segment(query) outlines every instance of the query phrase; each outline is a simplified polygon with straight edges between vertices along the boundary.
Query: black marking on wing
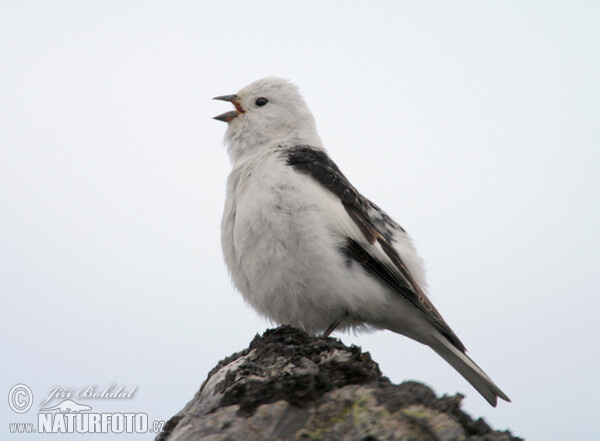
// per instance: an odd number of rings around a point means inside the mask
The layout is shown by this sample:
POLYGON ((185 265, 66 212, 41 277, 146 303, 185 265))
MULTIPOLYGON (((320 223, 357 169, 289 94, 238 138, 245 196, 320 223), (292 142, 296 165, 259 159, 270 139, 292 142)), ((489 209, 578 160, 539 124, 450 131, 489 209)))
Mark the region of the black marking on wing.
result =
POLYGON ((352 239, 348 238, 346 245, 341 250, 347 259, 352 259, 361 265, 368 273, 384 282, 393 290, 399 293, 428 317, 437 330, 462 352, 466 352, 466 348, 443 319, 439 313, 424 294, 420 292, 416 295, 412 288, 405 285, 403 278, 399 277, 396 271, 372 256, 359 244, 352 239))
POLYGON ((413 296, 413 291, 397 273, 397 272, 369 254, 361 245, 351 238, 347 238, 345 246, 341 250, 347 259, 355 261, 358 263, 370 273, 376 276, 402 295, 409 298, 413 296))
POLYGON ((325 152, 308 146, 300 146, 285 151, 288 164, 298 171, 307 174, 313 178, 326 188, 339 197, 341 202, 351 218, 357 225, 370 243, 374 244, 379 233, 366 214, 367 212, 367 201, 350 183, 337 166, 328 156, 325 152))
POLYGON ((393 268, 373 257, 357 242, 349 238, 347 246, 343 250, 345 256, 360 263, 368 273, 380 279, 421 311, 451 343, 464 352, 465 348, 424 293, 402 261, 392 244, 394 230, 405 231, 375 204, 363 196, 355 189, 337 166, 324 151, 308 146, 298 146, 282 151, 288 165, 296 170, 310 176, 331 192, 338 196, 347 213, 359 228, 367 241, 374 246, 376 241, 394 264, 393 268))

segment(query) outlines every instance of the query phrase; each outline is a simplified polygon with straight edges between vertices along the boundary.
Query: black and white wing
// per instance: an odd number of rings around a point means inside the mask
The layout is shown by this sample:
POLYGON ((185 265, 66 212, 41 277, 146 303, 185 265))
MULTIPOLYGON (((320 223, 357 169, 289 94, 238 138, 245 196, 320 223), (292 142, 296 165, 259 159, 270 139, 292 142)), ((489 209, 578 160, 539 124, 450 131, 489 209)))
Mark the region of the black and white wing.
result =
POLYGON ((402 260, 395 246, 394 235, 398 232, 404 234, 404 230, 377 206, 359 193, 324 151, 308 146, 297 146, 282 151, 287 164, 296 170, 311 177, 326 189, 338 197, 351 221, 357 225, 364 237, 347 237, 343 251, 347 257, 362 265, 367 273, 381 281, 421 311, 439 333, 443 335, 458 350, 465 352, 465 347, 448 325, 426 295, 402 260))

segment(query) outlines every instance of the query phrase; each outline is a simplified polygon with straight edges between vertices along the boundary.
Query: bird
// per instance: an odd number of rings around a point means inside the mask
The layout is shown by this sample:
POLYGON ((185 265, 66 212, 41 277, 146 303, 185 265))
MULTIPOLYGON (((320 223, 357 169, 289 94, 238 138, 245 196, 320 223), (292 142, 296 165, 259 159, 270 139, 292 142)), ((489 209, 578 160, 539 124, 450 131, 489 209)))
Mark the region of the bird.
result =
POLYGON ((457 371, 495 408, 498 398, 509 401, 508 397, 466 353, 466 348, 429 299, 422 261, 406 231, 378 206, 360 193, 350 182, 329 155, 318 133, 315 120, 297 86, 287 79, 268 77, 253 82, 234 94, 218 96, 213 99, 231 103, 235 108, 213 118, 227 123, 224 141, 232 167, 227 179, 225 203, 221 225, 221 241, 224 258, 234 285, 248 303, 262 316, 279 325, 291 325, 313 335, 329 336, 334 331, 355 331, 390 330, 430 347, 457 371))

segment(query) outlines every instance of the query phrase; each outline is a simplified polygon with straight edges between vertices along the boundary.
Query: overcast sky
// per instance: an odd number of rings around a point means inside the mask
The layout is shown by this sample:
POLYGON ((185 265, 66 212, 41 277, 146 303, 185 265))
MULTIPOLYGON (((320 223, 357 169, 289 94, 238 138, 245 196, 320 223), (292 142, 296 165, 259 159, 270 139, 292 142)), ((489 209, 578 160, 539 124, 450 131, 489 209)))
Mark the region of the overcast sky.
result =
POLYGON ((592 1, 288 2, 0 1, 0 270, 2 353, 0 395, 22 382, 32 388, 35 404, 27 414, 15 414, 3 399, 0 438, 8 439, 8 422, 35 422, 40 402, 54 386, 79 389, 93 384, 102 389, 111 383, 137 389, 132 399, 82 401, 97 410, 146 412, 151 421, 168 419, 188 402, 217 361, 243 348, 269 325, 245 305, 230 283, 220 248, 220 222, 229 164, 222 142, 226 125, 210 118, 229 109, 226 103, 211 101, 212 96, 233 93, 259 77, 278 75, 298 83, 317 121, 320 134, 334 160, 359 190, 380 205, 411 234, 426 264, 432 299, 477 362, 514 401, 492 408, 432 350, 388 331, 359 336, 338 334, 346 344, 357 344, 370 353, 393 382, 414 379, 430 384, 438 394, 465 393, 464 410, 530 440, 598 439, 600 264, 600 3, 592 1))

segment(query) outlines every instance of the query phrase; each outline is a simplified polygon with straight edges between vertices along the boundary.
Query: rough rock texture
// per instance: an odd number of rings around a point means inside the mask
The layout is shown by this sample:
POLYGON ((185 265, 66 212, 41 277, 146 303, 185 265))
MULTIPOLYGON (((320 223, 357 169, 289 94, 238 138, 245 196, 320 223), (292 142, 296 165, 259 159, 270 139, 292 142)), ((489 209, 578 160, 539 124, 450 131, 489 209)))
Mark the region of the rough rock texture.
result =
POLYGON ((500 441, 519 440, 507 432, 493 431, 482 419, 474 420, 460 409, 461 395, 438 397, 427 386, 413 381, 395 385, 382 375, 377 364, 357 347, 347 347, 335 338, 311 337, 295 328, 284 326, 255 337, 248 348, 221 361, 209 374, 207 379, 191 401, 177 414, 168 421, 156 441, 224 440, 359 440, 363 441, 394 440, 425 440, 440 441, 459 440, 500 441))

